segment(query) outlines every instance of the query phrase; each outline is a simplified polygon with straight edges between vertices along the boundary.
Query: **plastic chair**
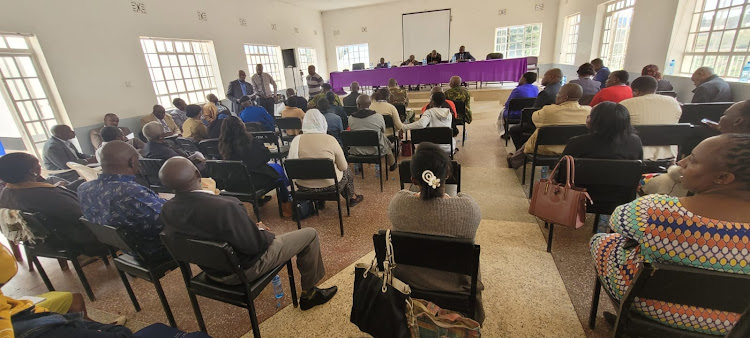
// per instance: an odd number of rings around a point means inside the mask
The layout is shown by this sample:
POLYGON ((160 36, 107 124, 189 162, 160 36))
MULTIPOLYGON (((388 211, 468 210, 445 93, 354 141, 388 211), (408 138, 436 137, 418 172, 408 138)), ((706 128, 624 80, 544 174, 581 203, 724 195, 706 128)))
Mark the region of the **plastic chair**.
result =
POLYGON ((283 218, 282 213, 281 192, 276 184, 263 187, 257 186, 253 183, 252 175, 247 169, 243 162, 238 161, 210 160, 206 162, 209 176, 216 181, 216 186, 220 191, 220 195, 235 197, 242 201, 251 203, 258 222, 261 222, 261 216, 258 203, 258 199, 262 197, 271 191, 276 190, 279 213, 283 218))
POLYGON ((657 91, 656 94, 667 96, 669 96, 675 98, 677 97, 677 95, 675 91, 657 91))
POLYGON ((198 143, 198 147, 202 154, 208 159, 220 160, 222 158, 220 154, 218 149, 219 139, 215 138, 216 139, 209 139, 203 140, 198 143))
POLYGON ((439 145, 446 144, 451 146, 450 156, 451 160, 453 160, 454 155, 453 134, 451 127, 435 127, 431 128, 429 127, 422 129, 415 129, 411 130, 412 148, 412 152, 413 154, 416 145, 422 142, 431 142, 439 145))
POLYGON ((716 103, 686 103, 682 104, 682 114, 678 123, 688 123, 696 125, 701 124, 701 120, 705 118, 713 121, 718 122, 723 114, 734 102, 720 102, 716 103))
POLYGON ((400 150, 401 140, 398 136, 398 134, 395 128, 393 117, 389 115, 383 115, 384 120, 386 128, 389 128, 393 131, 392 135, 387 135, 388 140, 391 141, 394 146, 393 153, 396 160, 398 160, 400 150))
MULTIPOLYGON (((641 140, 642 146, 680 146, 693 135, 693 126, 688 123, 681 123, 677 124, 651 125, 639 125, 633 126, 641 140)), ((670 160, 664 161, 659 161, 645 160, 648 172, 661 172, 660 167, 667 167, 671 162, 670 160)))
POLYGON ((168 191, 161 182, 159 178, 159 171, 163 165, 165 161, 160 159, 139 158, 141 176, 145 178, 149 188, 156 192, 166 192, 168 191))
MULTIPOLYGON (((518 98, 514 99, 511 99, 508 104, 508 111, 521 111, 525 108, 529 108, 533 107, 536 100, 536 98, 518 98)), ((518 124, 521 122, 520 119, 510 119, 508 115, 503 117, 504 123, 504 130, 507 135, 509 128, 511 124, 518 124)), ((506 138, 506 146, 508 145, 508 141, 506 138)))
MULTIPOLYGON (((302 122, 299 118, 293 117, 288 118, 277 118, 275 121, 277 127, 278 127, 280 132, 285 132, 289 130, 302 130, 302 122)), ((282 144, 283 142, 290 143, 297 135, 282 134, 281 137, 282 144)))
POLYGON ((344 106, 343 108, 347 115, 350 116, 357 111, 358 111, 358 108, 355 106, 344 106))
MULTIPOLYGON (((461 166, 456 160, 451 161, 452 165, 451 173, 447 178, 445 184, 453 184, 457 185, 457 192, 460 193, 461 191, 461 166)), ((412 184, 411 177, 410 164, 410 160, 403 160, 399 165, 400 188, 403 190, 406 184, 412 184)))
POLYGON ((275 150, 270 150, 271 155, 270 157, 277 163, 281 162, 284 158, 288 157, 289 151, 289 146, 282 146, 279 142, 278 136, 275 132, 267 131, 259 131, 255 132, 247 132, 252 136, 261 140, 265 143, 275 144, 276 148, 275 150))
POLYGON ((190 154, 191 154, 200 150, 194 140, 187 138, 179 137, 174 140, 174 141, 177 147, 182 150, 190 154))
POLYGON ((462 147, 464 146, 466 138, 466 124, 465 120, 466 114, 466 108, 464 102, 459 100, 453 100, 456 107, 458 118, 455 119, 455 126, 463 126, 462 141, 462 147))
POLYGON ((70 168, 76 171, 80 177, 84 179, 85 181, 89 181, 96 180, 101 172, 101 167, 94 168, 74 162, 67 162, 66 165, 70 168))
POLYGON ((394 107, 397 109, 399 117, 402 120, 400 121, 405 121, 406 117, 406 106, 402 104, 394 104, 394 107))
POLYGON ((527 163, 532 162, 531 173, 531 180, 529 186, 529 199, 533 193, 535 170, 535 166, 555 166, 561 155, 546 156, 538 155, 538 149, 540 145, 565 145, 570 138, 588 133, 588 131, 585 125, 569 125, 567 126, 548 126, 538 129, 538 133, 534 150, 532 154, 526 154, 526 160, 523 165, 522 184, 525 184, 527 163))
MULTIPOLYGON (((383 177, 382 173, 385 172, 386 180, 388 180, 388 169, 380 149, 380 134, 378 131, 370 130, 358 130, 356 131, 343 131, 341 134, 342 143, 345 148, 349 149, 349 147, 373 147, 377 150, 375 155, 352 155, 349 150, 346 153, 347 163, 369 163, 379 165, 381 165, 381 175, 379 175, 381 193, 383 190, 383 177)), ((364 170, 362 170, 362 176, 364 179, 364 170)))
MULTIPOLYGON (((333 180, 334 184, 334 190, 323 192, 297 191, 295 188, 295 183, 290 184, 292 188, 291 192, 295 206, 294 210, 299 216, 299 202, 303 200, 318 201, 336 201, 337 203, 341 237, 344 233, 339 186, 339 181, 337 177, 333 161, 325 158, 309 158, 307 159, 287 159, 285 168, 288 178, 292 183, 295 180, 306 180, 329 179, 333 180)), ((350 216, 350 206, 349 201, 353 192, 346 189, 345 203, 346 203, 347 216, 350 216)), ((300 217, 296 217, 297 221, 298 229, 301 229, 301 224, 300 217)))

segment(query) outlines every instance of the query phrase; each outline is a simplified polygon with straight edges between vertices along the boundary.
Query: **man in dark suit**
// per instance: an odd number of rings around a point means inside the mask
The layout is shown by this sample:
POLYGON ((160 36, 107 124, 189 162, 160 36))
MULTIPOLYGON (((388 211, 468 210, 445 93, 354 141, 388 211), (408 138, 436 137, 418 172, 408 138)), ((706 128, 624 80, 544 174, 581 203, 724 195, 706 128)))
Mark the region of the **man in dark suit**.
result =
MULTIPOLYGON (((337 291, 337 286, 321 289, 314 286, 326 275, 320 251, 319 240, 316 229, 306 228, 276 236, 260 223, 256 224, 250 219, 242 203, 234 197, 218 196, 210 192, 201 190, 201 175, 195 166, 187 159, 176 157, 166 161, 158 175, 167 189, 176 192, 176 196, 166 203, 161 210, 161 218, 165 224, 164 232, 168 237, 177 236, 211 241, 228 242, 237 253, 248 280, 253 280, 295 257, 301 277, 302 294, 300 298, 300 306, 303 311, 325 303, 333 297, 337 291)), ((223 273, 209 269, 204 269, 209 278, 217 282, 228 284, 237 284, 239 280, 236 275, 223 273)))
POLYGON ((465 50, 465 46, 460 46, 459 51, 458 53, 454 54, 454 58, 455 62, 475 61, 476 59, 472 56, 470 52, 466 52, 465 50))
POLYGON ((732 93, 728 83, 716 75, 711 67, 701 67, 695 71, 691 78, 696 87, 693 91, 694 95, 691 103, 697 103, 724 102, 732 102, 732 93))
POLYGON ((432 50, 432 52, 426 56, 426 60, 427 64, 437 64, 441 62, 441 55, 434 50, 432 50))
POLYGON ((288 88, 286 91, 287 99, 286 104, 287 106, 296 107, 304 111, 307 111, 308 100, 302 97, 298 96, 293 88, 288 88))
MULTIPOLYGON (((69 141, 77 136, 75 133, 68 125, 54 125, 50 130, 52 137, 46 141, 43 147, 43 162, 46 170, 67 170, 71 169, 67 165, 68 162, 75 162, 84 165, 91 163, 96 163, 96 158, 93 156, 88 156, 80 153, 73 143, 69 141)), ((69 181, 74 181, 79 177, 77 173, 71 170, 70 172, 60 173, 52 175, 69 181)))
POLYGON ((232 108, 234 113, 239 115, 242 110, 241 105, 240 107, 239 99, 244 96, 253 96, 253 88, 251 84, 245 82, 246 74, 243 70, 239 70, 238 75, 238 79, 230 82, 227 91, 226 96, 232 103, 232 108))
POLYGON ((558 68, 553 68, 546 71, 541 81, 541 85, 546 87, 539 94, 536 99, 534 105, 535 108, 541 108, 547 105, 555 104, 557 95, 562 85, 561 83, 562 79, 562 71, 558 68))

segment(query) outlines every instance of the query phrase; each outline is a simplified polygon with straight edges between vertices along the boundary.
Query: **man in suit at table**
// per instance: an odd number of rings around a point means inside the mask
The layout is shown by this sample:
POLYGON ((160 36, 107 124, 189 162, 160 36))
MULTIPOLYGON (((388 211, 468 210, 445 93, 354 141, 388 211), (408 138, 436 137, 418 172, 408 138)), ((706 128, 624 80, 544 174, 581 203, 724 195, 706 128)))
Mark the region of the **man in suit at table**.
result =
POLYGON ((465 46, 460 46, 459 51, 458 53, 454 54, 454 58, 455 62, 475 61, 476 59, 472 56, 470 52, 466 52, 465 50, 465 46))
POLYGON ((441 62, 441 56, 436 50, 432 50, 432 52, 426 56, 426 60, 427 64, 437 64, 441 62))
POLYGON ((238 79, 230 82, 226 95, 226 96, 232 103, 232 108, 234 113, 238 115, 242 110, 241 106, 239 102, 240 98, 244 96, 253 96, 253 86, 245 81, 246 74, 243 70, 239 70, 238 75, 238 79))
MULTIPOLYGON (((96 163, 96 158, 93 156, 88 156, 80 153, 73 143, 69 141, 77 136, 74 131, 68 125, 56 125, 51 127, 50 131, 53 136, 44 143, 43 150, 43 163, 46 170, 68 170, 67 162, 74 162, 84 165, 91 163, 96 163)), ((67 172, 52 175, 68 181, 73 181, 78 178, 78 174, 74 171, 67 172)))

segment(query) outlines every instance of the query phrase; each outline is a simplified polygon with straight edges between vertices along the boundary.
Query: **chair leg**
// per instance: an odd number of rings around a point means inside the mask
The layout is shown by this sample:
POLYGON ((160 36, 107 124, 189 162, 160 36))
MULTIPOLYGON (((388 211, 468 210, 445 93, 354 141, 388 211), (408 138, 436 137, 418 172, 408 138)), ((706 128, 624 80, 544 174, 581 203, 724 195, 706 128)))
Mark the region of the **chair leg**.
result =
POLYGON ((141 312, 141 308, 137 299, 127 278, 126 274, 122 271, 118 269, 118 273, 123 283, 134 307, 137 312, 141 312))
POLYGON ((523 186, 526 182, 526 176, 527 166, 527 162, 524 162, 522 172, 522 184, 523 186))
POLYGON ((298 302, 296 288, 294 277, 294 274, 292 265, 291 260, 286 263, 287 267, 289 279, 290 287, 290 291, 292 299, 293 305, 296 309, 298 306, 298 302))
MULTIPOLYGON (((380 187, 381 192, 383 192, 383 173, 384 171, 387 172, 388 168, 381 166, 381 170, 379 175, 380 187)), ((381 163, 377 164, 380 165, 380 164, 381 163)), ((380 160, 379 161, 380 163, 380 160)))
POLYGON ((503 118, 504 126, 504 132, 507 138, 506 139, 505 146, 507 147, 509 143, 509 139, 508 135, 509 129, 508 122, 507 118, 503 118))
POLYGON ((91 301, 95 301, 96 299, 89 283, 83 271, 79 261, 77 257, 71 257, 71 261, 77 274, 83 285, 85 291, 91 301))
POLYGON ((159 279, 152 275, 151 278, 155 287, 156 291, 158 295, 170 325, 170 326, 175 328, 177 327, 176 322, 173 315, 162 287, 159 279))
POLYGON ((341 200, 340 196, 337 200, 338 214, 339 218, 340 228, 341 237, 343 237, 344 233, 343 223, 343 219, 341 207, 341 200))
POLYGON ((206 326, 198 303, 195 294, 188 290, 188 293, 195 316, 199 326, 200 331, 207 332, 206 326))
POLYGON ((99 258, 103 261, 103 262, 105 266, 105 267, 109 267, 110 265, 109 260, 107 255, 104 255, 99 258))
POLYGON ((600 218, 600 214, 595 214, 594 222, 593 227, 592 233, 595 234, 597 233, 598 229, 598 225, 600 218))
POLYGON ((532 163, 531 169, 531 173, 529 185, 529 199, 533 198, 532 197, 534 184, 535 175, 535 172, 536 164, 532 163))
POLYGON ((301 229, 301 207, 299 201, 294 201, 294 211, 296 214, 296 220, 298 228, 299 229, 301 229))
POLYGON ((546 251, 549 253, 551 253, 551 251, 553 236, 554 223, 549 223, 549 230, 548 234, 547 247, 546 251))
POLYGON ((260 333, 258 320, 256 314, 255 308, 252 299, 250 299, 248 303, 248 307, 247 308, 249 313, 253 335, 254 338, 259 338, 261 337, 260 333))
POLYGON ((364 163, 359 163, 359 165, 363 166, 360 169, 362 179, 366 178, 364 176, 364 163))
POLYGON ((28 255, 28 250, 27 253, 27 259, 32 262, 38 271, 44 283, 48 290, 49 291, 55 291, 55 288, 53 286, 44 269, 36 256, 32 256, 28 255))
POLYGON ((589 328, 593 330, 595 327, 599 301, 601 288, 601 282, 597 276, 596 279, 592 301, 589 317, 589 328))
MULTIPOLYGON (((261 219, 258 200, 259 199, 254 197, 254 199, 253 203, 251 203, 253 207, 253 210, 256 216, 257 222, 261 222, 261 219)), ((261 198, 263 197, 262 195, 261 198)))
POLYGON ((462 147, 466 146, 465 145, 466 135, 466 122, 464 122, 462 136, 462 147))
POLYGON ((62 271, 65 271, 69 270, 69 266, 68 265, 67 260, 63 259, 57 259, 58 263, 62 271))
POLYGON ((346 195, 345 198, 346 207, 347 213, 347 217, 351 216, 350 215, 350 201, 352 193, 352 192, 347 189, 346 195))
POLYGON ((283 218, 282 202, 281 201, 280 196, 281 192, 279 188, 276 188, 277 198, 278 209, 279 213, 279 217, 283 218))

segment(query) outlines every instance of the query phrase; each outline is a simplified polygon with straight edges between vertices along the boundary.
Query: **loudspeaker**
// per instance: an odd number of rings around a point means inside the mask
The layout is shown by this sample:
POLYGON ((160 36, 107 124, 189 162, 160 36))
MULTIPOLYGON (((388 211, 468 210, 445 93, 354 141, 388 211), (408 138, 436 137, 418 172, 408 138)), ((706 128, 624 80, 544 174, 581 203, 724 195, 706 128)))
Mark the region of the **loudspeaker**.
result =
POLYGON ((282 52, 283 63, 285 68, 290 67, 297 67, 295 53, 294 54, 294 49, 283 49, 282 52))

